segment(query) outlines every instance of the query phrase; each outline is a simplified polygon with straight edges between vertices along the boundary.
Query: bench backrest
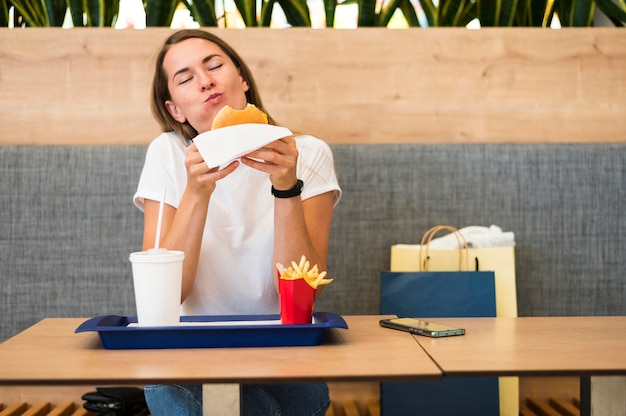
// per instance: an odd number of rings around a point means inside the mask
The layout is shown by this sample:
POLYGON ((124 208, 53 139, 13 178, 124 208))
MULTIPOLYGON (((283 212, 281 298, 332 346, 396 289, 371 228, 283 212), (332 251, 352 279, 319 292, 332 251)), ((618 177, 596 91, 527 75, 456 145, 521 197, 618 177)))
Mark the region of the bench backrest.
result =
MULTIPOLYGON (((390 246, 395 243, 418 243, 422 234, 432 225, 497 225, 515 233, 519 315, 625 315, 626 219, 623 205, 626 200, 626 144, 536 145, 478 144, 456 145, 400 144, 361 145, 336 143, 332 148, 344 194, 333 219, 328 270, 336 280, 319 300, 316 308, 344 314, 379 314, 379 272, 389 268, 390 246)), ((142 216, 131 201, 144 161, 146 146, 4 146, 0 146, 2 189, 0 197, 0 341, 45 317, 87 317, 105 314, 134 315, 134 302, 128 254, 141 248, 142 216)))

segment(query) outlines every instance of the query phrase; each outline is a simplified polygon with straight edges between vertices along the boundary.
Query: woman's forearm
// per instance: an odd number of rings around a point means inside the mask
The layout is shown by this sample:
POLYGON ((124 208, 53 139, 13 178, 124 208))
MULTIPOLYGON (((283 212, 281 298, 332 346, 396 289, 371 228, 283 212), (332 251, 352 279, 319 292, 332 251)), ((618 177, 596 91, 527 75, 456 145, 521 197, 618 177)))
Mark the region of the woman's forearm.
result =
POLYGON ((331 192, 302 201, 297 197, 276 200, 274 218, 275 222, 274 241, 274 264, 280 263, 287 267, 294 261, 298 263, 302 255, 306 256, 311 267, 316 264, 320 271, 326 270, 327 265, 328 243, 332 216, 333 196, 331 192))
MULTIPOLYGON (((185 299, 191 289, 196 275, 201 244, 208 211, 208 201, 204 198, 195 197, 192 193, 185 192, 177 209, 167 205, 164 210, 160 246, 169 250, 183 251, 185 255, 183 263, 183 272, 181 302, 185 299)), ((145 222, 144 229, 144 249, 153 248, 156 231, 157 213, 159 203, 154 201, 146 201, 144 209, 145 222)))
POLYGON ((179 250, 185 252, 185 257, 183 265, 183 276, 182 283, 181 302, 187 297, 193 285, 197 271, 198 263, 205 224, 208 211, 208 201, 201 198, 196 198, 186 192, 182 198, 174 217, 171 226, 164 239, 164 246, 175 250, 179 250))

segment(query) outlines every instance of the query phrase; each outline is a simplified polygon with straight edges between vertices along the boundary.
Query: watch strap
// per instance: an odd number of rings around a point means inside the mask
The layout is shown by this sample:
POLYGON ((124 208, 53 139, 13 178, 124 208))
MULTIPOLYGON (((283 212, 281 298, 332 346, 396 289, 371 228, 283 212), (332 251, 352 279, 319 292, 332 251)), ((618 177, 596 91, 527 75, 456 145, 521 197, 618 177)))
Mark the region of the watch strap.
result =
POLYGON ((301 195, 304 184, 302 180, 298 179, 295 185, 291 189, 285 190, 276 190, 272 185, 271 191, 272 195, 276 198, 289 198, 301 195))

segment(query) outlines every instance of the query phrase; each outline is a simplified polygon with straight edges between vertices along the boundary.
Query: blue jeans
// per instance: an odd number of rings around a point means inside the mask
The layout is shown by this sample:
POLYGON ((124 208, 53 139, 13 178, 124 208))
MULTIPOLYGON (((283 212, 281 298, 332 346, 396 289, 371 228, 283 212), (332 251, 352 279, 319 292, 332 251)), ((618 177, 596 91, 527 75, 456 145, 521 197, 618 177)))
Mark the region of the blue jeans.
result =
MULTIPOLYGON (((328 386, 324 383, 308 383, 306 384, 281 384, 241 385, 241 415, 246 416, 323 416, 330 405, 328 386)), ((147 385, 144 389, 145 397, 152 416, 202 416, 202 385, 147 385)))

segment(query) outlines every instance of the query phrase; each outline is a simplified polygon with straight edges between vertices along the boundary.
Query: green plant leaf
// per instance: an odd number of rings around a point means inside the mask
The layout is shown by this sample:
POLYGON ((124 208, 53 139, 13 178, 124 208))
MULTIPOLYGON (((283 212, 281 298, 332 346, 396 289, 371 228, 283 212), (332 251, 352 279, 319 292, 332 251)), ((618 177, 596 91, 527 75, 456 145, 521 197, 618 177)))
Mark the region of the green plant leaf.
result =
POLYGON ((330 28, 334 27, 335 14, 337 5, 337 0, 323 0, 324 4, 325 15, 326 27, 330 28))
POLYGON ((439 26, 452 27, 462 26, 462 17, 464 14, 464 10, 466 6, 466 0, 440 0, 438 21, 439 26))
POLYGON ((557 9, 557 5, 553 2, 551 6, 548 6, 548 10, 546 13, 542 27, 551 27, 552 22, 555 16, 557 9))
POLYGON ((577 27, 587 27, 592 26, 594 16, 595 12, 595 5, 594 0, 572 0, 569 18, 568 26, 577 27))
POLYGON ((67 7, 65 0, 43 0, 44 5, 44 9, 46 12, 47 22, 49 26, 58 27, 62 27, 67 7))
POLYGON ((553 15, 554 14, 549 12, 552 10, 552 5, 549 5, 547 0, 533 0, 530 7, 529 14, 529 20, 526 26, 537 27, 550 27, 553 15), (550 8, 550 11, 547 9, 550 8))
POLYGON ((92 27, 96 27, 100 26, 101 17, 101 3, 97 0, 83 0, 83 5, 86 16, 86 25, 92 27))
POLYGON ((461 6, 455 18, 454 25, 457 27, 465 27, 470 20, 477 17, 477 6, 474 0, 464 0, 461 2, 461 6))
POLYGON ((358 0, 358 14, 357 27, 371 27, 375 26, 376 16, 376 0, 358 0))
POLYGON ((114 26, 116 22, 119 15, 119 7, 120 3, 119 0, 106 0, 107 2, 105 9, 106 26, 114 26))
MULTIPOLYGON (((562 26, 591 26, 597 9, 607 16, 615 26, 622 27, 626 25, 626 0, 439 0, 435 5, 435 0, 418 0, 426 19, 425 27, 451 26, 462 27, 477 17, 482 27, 495 26, 551 27, 552 18, 557 14, 562 26)), ((74 27, 89 26, 109 27, 113 25, 119 13, 119 0, 0 0, 0 26, 9 26, 9 10, 13 5, 16 15, 20 16, 28 27, 62 26, 68 7, 74 27)), ((399 8, 409 26, 422 26, 414 4, 409 0, 385 0, 379 7, 376 0, 323 0, 326 23, 326 27, 334 27, 336 9, 338 5, 357 4, 358 10, 357 27, 377 26, 386 28, 399 8)), ((270 26, 275 4, 279 4, 291 26, 311 26, 310 11, 306 0, 233 0, 246 27, 270 26)), ((203 27, 217 27, 221 18, 216 15, 215 2, 225 0, 143 0, 147 26, 170 26, 178 3, 182 1, 190 11, 194 19, 203 27)))
POLYGON ((311 27, 310 15, 310 11, 306 2, 306 0, 277 0, 278 4, 281 6, 289 24, 295 27, 311 27))
POLYGON ((410 27, 421 27, 421 25, 415 8, 412 3, 408 0, 402 0, 399 7, 403 14, 407 22, 410 27))
MULTIPOLYGON (((189 6, 191 6, 190 12, 199 25, 203 27, 217 27, 218 23, 215 9, 215 5, 214 0, 193 0, 189 6)), ((173 18, 173 12, 171 17, 170 22, 167 26, 171 26, 171 21, 173 18)))
POLYGON ((518 0, 517 9, 514 21, 514 26, 531 27, 547 27, 548 20, 547 18, 550 14, 547 7, 553 8, 549 6, 547 0, 518 0))
POLYGON ((452 26, 453 19, 456 12, 460 4, 460 0, 440 0, 438 11, 438 18, 439 26, 447 27, 452 26))
POLYGON ((477 0, 477 4, 478 16, 481 27, 492 27, 503 26, 507 27, 512 26, 517 8, 517 0, 477 0))
POLYGON ((85 25, 84 21, 84 17, 83 0, 68 0, 68 5, 73 26, 76 27, 82 27, 85 25))
POLYGON ((256 0, 234 0, 236 7, 239 12, 246 27, 253 27, 258 26, 256 15, 256 0))
POLYGON ((43 27, 48 26, 48 23, 45 11, 41 2, 34 0, 11 0, 11 2, 15 8, 15 9, 23 18, 27 26, 36 27, 43 27))
POLYGON ((404 0, 390 0, 385 4, 384 4, 380 12, 376 17, 375 22, 375 26, 386 27, 389 23, 393 15, 403 1, 404 0))
POLYGON ((119 10, 119 0, 83 0, 83 6, 86 17, 86 26, 95 27, 111 27, 114 23, 117 17, 119 10))
POLYGON ((620 0, 620 4, 615 3, 611 0, 596 0, 597 7, 610 19, 615 26, 624 26, 626 23, 626 3, 624 0, 620 0))
POLYGON ((499 14, 500 14, 499 5, 499 0, 477 0, 478 6, 478 16, 480 23, 481 27, 490 27, 497 26, 499 14))
POLYGON ((565 0, 554 0, 554 6, 553 4, 554 11, 558 18, 561 23, 561 26, 568 26, 570 11, 569 3, 565 0))
POLYGON ((9 24, 9 6, 7 2, 7 0, 0 0, 0 27, 7 27, 9 24))
POLYGON ((438 7, 434 5, 432 0, 418 0, 421 6, 427 20, 429 27, 435 27, 439 26, 439 21, 438 17, 439 15, 438 11, 438 7))
POLYGON ((273 10, 274 8, 275 0, 269 0, 263 2, 261 10, 260 23, 260 27, 270 27, 273 10))
MULTIPOLYGON (((178 2, 177 0, 144 0, 144 4, 146 15, 146 27, 170 27, 178 2)), ((193 9, 189 11, 193 13, 193 9)))
POLYGON ((459 19, 458 26, 466 26, 473 20, 478 18, 477 7, 476 2, 471 2, 463 8, 462 13, 459 19))

